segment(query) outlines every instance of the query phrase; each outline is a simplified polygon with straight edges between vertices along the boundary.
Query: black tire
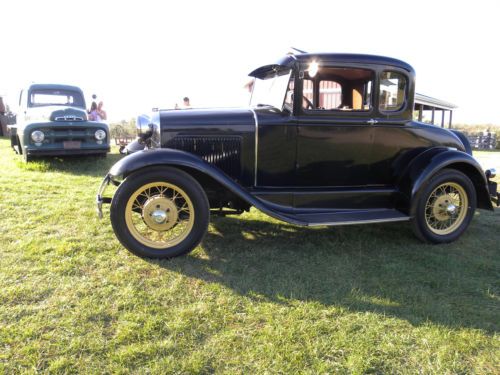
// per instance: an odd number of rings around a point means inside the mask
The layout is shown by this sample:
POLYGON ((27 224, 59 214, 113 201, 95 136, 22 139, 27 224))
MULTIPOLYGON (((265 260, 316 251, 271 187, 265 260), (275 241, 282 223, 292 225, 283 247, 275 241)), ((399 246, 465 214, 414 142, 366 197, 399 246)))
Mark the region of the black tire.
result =
POLYGON ((33 159, 33 157, 26 152, 28 151, 24 151, 21 156, 22 156, 22 159, 24 163, 27 163, 32 161, 33 159))
POLYGON ((111 202, 110 215, 112 226, 117 237, 124 247, 133 253, 141 257, 163 259, 183 255, 193 250, 202 240, 208 227, 210 213, 208 200, 203 189, 197 181, 184 171, 169 167, 154 167, 131 174, 121 183, 111 202), (167 238, 174 230, 181 231, 180 235, 171 239, 167 238), (158 236, 167 236, 166 239, 158 240, 151 239, 158 236), (162 218, 163 222, 154 221, 162 218), (144 193, 140 195, 141 188, 144 193), (184 216, 184 220, 179 219, 184 216))
POLYGON ((474 185, 466 175, 459 171, 451 169, 443 169, 437 173, 420 189, 412 203, 411 212, 411 223, 414 234, 422 241, 438 244, 452 242, 459 238, 468 227, 473 217, 476 207, 476 193, 474 185))

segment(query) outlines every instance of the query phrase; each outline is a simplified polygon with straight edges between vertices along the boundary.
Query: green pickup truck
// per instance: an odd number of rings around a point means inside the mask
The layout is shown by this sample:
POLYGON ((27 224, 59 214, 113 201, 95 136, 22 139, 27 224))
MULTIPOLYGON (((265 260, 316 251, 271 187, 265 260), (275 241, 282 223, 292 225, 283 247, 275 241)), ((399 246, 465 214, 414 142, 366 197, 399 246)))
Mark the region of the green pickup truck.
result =
POLYGON ((103 122, 89 121, 87 116, 85 100, 82 90, 78 87, 58 84, 32 84, 21 91, 19 99, 19 110, 16 124, 9 126, 11 135, 11 144, 13 149, 22 156, 24 161, 28 161, 37 156, 74 155, 92 155, 105 156, 110 149, 109 126, 103 122))

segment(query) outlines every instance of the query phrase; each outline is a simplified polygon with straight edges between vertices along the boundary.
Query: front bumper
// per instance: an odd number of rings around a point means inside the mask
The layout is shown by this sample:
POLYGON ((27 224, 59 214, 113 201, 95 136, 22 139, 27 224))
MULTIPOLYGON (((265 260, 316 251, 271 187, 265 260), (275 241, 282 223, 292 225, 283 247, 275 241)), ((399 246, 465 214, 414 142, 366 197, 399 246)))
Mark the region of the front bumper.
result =
POLYGON ((111 203, 112 198, 103 196, 106 189, 112 180, 111 179, 111 175, 107 174, 101 183, 96 196, 96 205, 97 205, 96 209, 99 219, 102 219, 103 215, 102 208, 103 203, 111 203))
POLYGON ((107 147, 91 149, 43 149, 25 148, 26 155, 35 156, 50 156, 73 155, 88 155, 108 153, 110 150, 110 146, 107 147))
POLYGON ((494 169, 489 169, 484 172, 485 173, 487 180, 488 185, 488 189, 491 201, 495 203, 497 207, 500 206, 500 194, 497 190, 497 182, 489 180, 492 178, 496 177, 496 170, 494 169))

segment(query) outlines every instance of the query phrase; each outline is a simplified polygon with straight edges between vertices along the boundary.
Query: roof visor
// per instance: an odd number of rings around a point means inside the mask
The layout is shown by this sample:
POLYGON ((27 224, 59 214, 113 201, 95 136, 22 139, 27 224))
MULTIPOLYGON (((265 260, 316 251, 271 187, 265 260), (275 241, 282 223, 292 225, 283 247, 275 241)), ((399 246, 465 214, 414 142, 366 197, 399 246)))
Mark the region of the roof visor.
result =
POLYGON ((266 65, 258 68, 250 73, 249 76, 250 76, 261 79, 265 79, 277 76, 285 75, 289 73, 291 69, 289 66, 285 66, 276 64, 272 64, 270 65, 266 65))

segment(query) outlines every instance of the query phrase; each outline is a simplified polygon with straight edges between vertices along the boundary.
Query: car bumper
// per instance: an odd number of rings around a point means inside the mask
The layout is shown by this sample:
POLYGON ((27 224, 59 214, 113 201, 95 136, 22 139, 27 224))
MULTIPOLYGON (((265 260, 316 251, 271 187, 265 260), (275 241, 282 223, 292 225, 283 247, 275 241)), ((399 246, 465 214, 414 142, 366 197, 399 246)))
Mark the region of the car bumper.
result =
POLYGON ((495 203, 497 207, 500 206, 500 194, 497 190, 497 182, 489 180, 496 177, 496 170, 494 169, 489 169, 485 171, 486 178, 487 178, 489 194, 492 201, 493 202, 495 203))
POLYGON ((102 211, 102 207, 103 203, 109 203, 111 202, 111 198, 103 196, 106 189, 110 183, 111 181, 111 175, 107 174, 101 183, 96 196, 96 209, 99 219, 102 219, 103 215, 102 211))
POLYGON ((109 147, 86 149, 32 149, 28 148, 24 150, 28 155, 33 156, 53 156, 76 155, 87 155, 108 153, 110 151, 110 147, 109 147))

